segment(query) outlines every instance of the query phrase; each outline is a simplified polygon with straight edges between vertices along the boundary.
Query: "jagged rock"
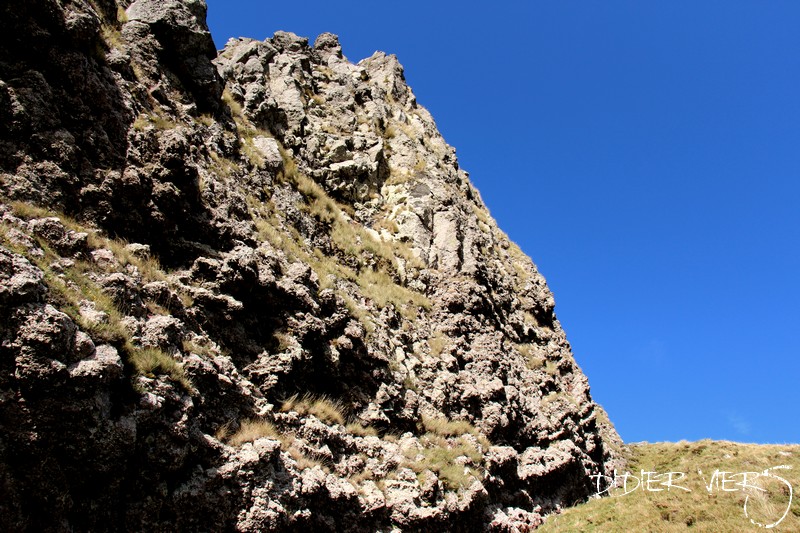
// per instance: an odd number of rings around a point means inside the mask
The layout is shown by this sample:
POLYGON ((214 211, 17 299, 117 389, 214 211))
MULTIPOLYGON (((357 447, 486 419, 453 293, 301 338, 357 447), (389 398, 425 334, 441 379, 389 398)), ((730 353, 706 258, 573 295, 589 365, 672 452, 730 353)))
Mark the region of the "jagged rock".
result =
POLYGON ((37 302, 42 300, 46 293, 46 288, 43 282, 43 272, 32 265, 26 258, 0 247, 0 304, 5 310, 13 306, 31 302, 37 302))
POLYGON ((145 259, 151 256, 151 248, 149 245, 138 243, 130 243, 125 246, 126 250, 133 254, 133 255, 142 259, 145 259))
POLYGON ((172 316, 166 316, 156 315, 148 319, 143 326, 140 338, 142 346, 166 349, 180 347, 185 336, 185 330, 181 321, 172 316))
POLYGON ((543 519, 539 513, 540 509, 535 509, 536 512, 528 512, 519 508, 507 508, 505 509, 497 509, 491 518, 488 529, 493 532, 504 533, 520 533, 529 532, 534 530, 543 523, 543 519))
POLYGON ((69 362, 77 330, 76 326, 68 316, 48 304, 34 309, 20 322, 13 345, 21 352, 40 357, 54 356, 58 359, 69 362))
POLYGON ((29 225, 30 231, 35 235, 44 239, 57 251, 62 255, 71 256, 85 253, 87 249, 88 234, 84 232, 76 232, 65 227, 58 218, 52 217, 47 218, 30 220, 29 225))
POLYGON ((256 136, 253 140, 254 145, 260 152, 264 159, 265 165, 266 167, 274 172, 279 170, 283 164, 283 160, 280 153, 277 141, 273 138, 262 136, 256 136))
POLYGON ((94 354, 68 367, 68 370, 71 378, 77 380, 84 380, 90 383, 107 383, 123 376, 123 363, 116 349, 108 345, 101 345, 92 350, 94 354))
POLYGON ((264 41, 233 39, 217 55, 205 23, 205 4, 199 0, 92 1, 34 0, 0 8, 0 417, 5 423, 0 442, 0 526, 5 530, 176 530, 302 531, 463 530, 527 531, 539 525, 544 515, 593 494, 592 475, 621 467, 618 435, 595 403, 554 312, 554 298, 533 263, 500 231, 426 110, 418 105, 396 57, 379 52, 354 65, 345 58, 336 35, 321 34, 311 48, 308 39, 283 31, 264 41))
POLYGON ((103 288, 104 291, 110 295, 118 306, 127 311, 127 314, 138 317, 142 316, 146 311, 145 305, 141 298, 138 285, 134 278, 120 272, 114 272, 101 277, 99 283, 103 288))
MULTIPOLYGON (((164 61, 169 68, 173 68, 185 84, 193 90, 201 107, 215 109, 222 90, 216 72, 209 60, 217 56, 214 44, 205 22, 207 8, 205 2, 198 0, 136 0, 128 7, 126 28, 133 34, 136 26, 146 26, 147 30, 136 28, 139 32, 150 30, 160 44, 156 52, 162 56, 164 61)), ((142 43, 141 39, 133 43, 142 43)))
POLYGON ((92 250, 90 253, 91 259, 101 268, 109 270, 119 264, 112 251, 104 248, 92 250))

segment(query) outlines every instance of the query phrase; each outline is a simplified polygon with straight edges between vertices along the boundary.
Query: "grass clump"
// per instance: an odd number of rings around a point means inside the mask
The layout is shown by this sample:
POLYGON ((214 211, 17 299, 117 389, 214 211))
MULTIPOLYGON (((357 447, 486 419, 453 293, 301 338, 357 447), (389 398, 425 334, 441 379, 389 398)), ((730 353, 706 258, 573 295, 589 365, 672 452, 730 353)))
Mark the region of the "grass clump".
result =
MULTIPOLYGON (((87 245, 92 249, 107 248, 112 252, 116 261, 123 267, 134 266, 137 273, 146 281, 169 281, 167 276, 158 259, 149 255, 145 256, 137 255, 128 248, 130 243, 123 239, 104 237, 94 230, 83 225, 65 214, 49 210, 24 202, 15 201, 10 204, 13 212, 17 217, 27 220, 38 218, 54 217, 59 219, 66 229, 78 232, 88 233, 87 245)), ((76 263, 77 274, 83 274, 95 268, 82 260, 76 263)), ((184 294, 179 294, 180 301, 187 307, 192 305, 190 297, 184 294)), ((79 285, 83 277, 71 280, 79 285)), ((57 258, 56 254, 52 253, 52 260, 57 258)), ((83 287, 87 290, 91 290, 91 287, 83 287)), ((101 298, 100 294, 94 293, 101 298)))
POLYGON ((182 385, 186 390, 190 391, 194 388, 186 375, 183 366, 171 356, 162 350, 157 348, 140 348, 129 345, 127 349, 129 356, 131 362, 139 373, 146 376, 157 374, 162 374, 167 375, 174 381, 182 385))
POLYGON ((328 471, 327 465, 312 454, 305 453, 301 448, 302 443, 291 434, 279 431, 271 422, 261 419, 246 419, 239 424, 239 428, 231 434, 231 423, 225 424, 218 429, 215 435, 216 439, 233 447, 240 447, 246 443, 253 442, 261 438, 268 438, 280 441, 282 450, 288 454, 295 462, 297 470, 302 470, 318 466, 328 471))
POLYGON ((320 290, 332 288, 343 298, 352 316, 362 322, 369 332, 375 331, 367 312, 357 305, 350 295, 354 287, 347 282, 355 283, 363 296, 380 308, 394 307, 405 319, 414 320, 421 310, 431 310, 431 302, 423 293, 405 287, 401 280, 409 268, 423 269, 423 265, 406 244, 383 240, 375 234, 352 221, 352 209, 336 201, 328 195, 321 185, 300 171, 289 151, 279 146, 283 166, 278 177, 278 182, 292 186, 304 197, 299 207, 325 226, 329 232, 330 245, 324 251, 317 248, 311 251, 297 230, 281 222, 272 201, 260 201, 252 197, 248 198, 248 206, 259 237, 285 252, 290 260, 300 260, 312 266, 320 281, 320 290))
POLYGON ((295 462, 297 470, 303 470, 316 467, 320 467, 323 471, 328 472, 330 471, 329 459, 312 451, 303 450, 302 446, 302 442, 291 435, 284 435, 280 437, 283 448, 295 462))
POLYGON ((548 360, 545 364, 544 371, 551 376, 556 377, 561 373, 556 362, 548 360))
POLYGON ((306 198, 305 210, 321 221, 331 226, 331 242, 344 254, 355 259, 360 268, 365 266, 365 252, 380 261, 382 268, 397 270, 397 257, 401 258, 409 265, 415 268, 425 267, 406 245, 394 241, 388 242, 376 238, 362 227, 352 223, 342 214, 350 210, 347 206, 340 204, 331 198, 318 183, 300 172, 288 151, 281 149, 281 154, 284 161, 284 167, 281 174, 281 179, 292 182, 300 193, 306 198))
POLYGON ((168 354, 158 348, 141 348, 133 345, 130 334, 122 323, 122 313, 110 297, 86 275, 88 264, 76 261, 75 267, 65 269, 64 278, 54 275, 49 269, 45 269, 45 280, 60 308, 74 320, 79 326, 90 334, 96 342, 103 342, 118 346, 139 374, 147 376, 158 374, 167 375, 186 390, 191 392, 194 387, 186 375, 183 366, 168 354), (106 319, 101 321, 88 320, 79 310, 83 301, 92 302, 96 309, 104 313, 106 319))
POLYGON ((284 352, 294 345, 293 338, 288 334, 284 332, 275 332, 273 335, 273 339, 275 343, 275 346, 278 352, 284 352))
POLYGON ((365 296, 371 299, 379 307, 383 308, 391 305, 406 318, 411 319, 415 318, 419 308, 430 310, 431 306, 430 300, 422 294, 408 289, 396 283, 386 272, 366 269, 358 275, 358 284, 365 296))
POLYGON ((70 229, 74 229, 80 225, 77 222, 65 216, 56 215, 53 211, 25 202, 19 201, 12 201, 9 205, 11 208, 14 215, 20 218, 27 220, 38 218, 44 218, 48 217, 59 216, 63 224, 70 229))
POLYGON ((239 148, 241 155, 257 169, 263 169, 266 164, 263 154, 255 145, 255 139, 260 136, 271 137, 269 133, 253 125, 246 116, 243 107, 236 99, 227 87, 223 92, 222 98, 224 102, 230 110, 233 118, 236 125, 239 143, 239 148))
POLYGON ((436 333, 427 340, 431 355, 435 357, 439 357, 443 353, 445 349, 448 345, 448 341, 447 336, 440 332, 436 333))
POLYGON ((539 324, 537 319, 533 314, 526 310, 523 314, 524 324, 532 326, 537 327, 539 324))
POLYGON ((209 127, 214 124, 214 119, 212 115, 207 113, 203 113, 195 117, 196 122, 205 126, 209 127))
POLYGON ((263 154, 260 149, 256 147, 255 143, 256 137, 273 137, 270 133, 254 126, 243 118, 241 121, 237 121, 237 129, 239 136, 240 150, 242 154, 255 168, 262 169, 266 166, 266 161, 263 154))
POLYGON ((434 472, 448 489, 453 490, 467 487, 472 480, 480 477, 480 470, 475 466, 481 462, 482 454, 475 448, 460 441, 455 444, 446 443, 423 448, 421 452, 422 458, 417 457, 409 466, 419 474, 427 470, 434 472))
POLYGON ((187 354, 192 353, 202 356, 202 357, 211 358, 217 355, 214 349, 210 345, 206 344, 202 344, 202 345, 190 340, 182 340, 182 351, 187 354))
POLYGON ((138 131, 146 131, 151 127, 160 131, 164 131, 174 129, 178 127, 178 124, 165 116, 158 114, 140 114, 134 122, 133 124, 133 128, 138 131))
POLYGON ((259 239, 270 243, 276 248, 284 251, 290 260, 306 260, 309 256, 302 248, 299 243, 300 238, 299 234, 286 231, 287 226, 278 219, 275 206, 270 199, 262 203, 252 196, 248 196, 246 199, 259 239))
POLYGON ((245 120, 244 111, 241 105, 235 98, 229 89, 225 88, 222 95, 222 99, 229 108, 233 116, 234 120, 240 122, 245 120))
POLYGON ((151 256, 140 257, 132 252, 128 247, 128 242, 121 239, 95 239, 95 244, 99 247, 104 247, 110 249, 117 260, 124 267, 129 265, 134 266, 143 279, 153 281, 167 281, 167 277, 158 259, 151 256))
MULTIPOLYGON (((344 280, 355 281, 357 277, 356 273, 350 268, 342 264, 334 257, 325 255, 318 249, 314 249, 314 255, 310 258, 309 263, 317 274, 320 280, 320 289, 334 288, 337 280, 344 280)), ((349 307, 352 316, 358 316, 351 312, 354 310, 349 307)))
POLYGON ((280 434, 272 423, 259 419, 249 419, 243 421, 236 432, 229 434, 229 425, 224 425, 217 433, 216 437, 227 444, 234 447, 239 447, 246 443, 255 441, 261 438, 278 438, 280 434))
POLYGON ((125 45, 120 29, 114 25, 104 24, 101 27, 101 38, 109 50, 114 49, 120 49, 125 45))
POLYGON ((285 401, 281 408, 281 412, 289 412, 293 411, 302 416, 311 415, 326 423, 344 425, 345 421, 344 406, 339 400, 331 400, 323 396, 317 397, 310 394, 306 394, 302 396, 295 395, 285 401))
POLYGON ((516 344, 514 345, 517 351, 525 358, 526 366, 532 370, 540 369, 544 366, 546 361, 537 348, 535 344, 527 343, 525 344, 516 344))
POLYGON ((380 269, 398 271, 397 259, 401 258, 409 266, 419 269, 424 268, 423 264, 413 253, 407 245, 392 241, 386 241, 375 237, 364 228, 337 217, 334 221, 331 233, 331 239, 334 245, 345 254, 354 257, 362 268, 366 265, 366 259, 370 256, 378 262, 380 269))
MULTIPOLYGON (((481 439, 482 435, 471 423, 466 421, 450 420, 443 418, 435 418, 423 416, 421 420, 421 424, 425 431, 435 435, 447 437, 471 435, 481 439)), ((486 441, 487 445, 488 448, 488 441, 486 441)))
POLYGON ((301 245, 301 237, 295 229, 284 224, 277 218, 275 207, 270 200, 260 202, 250 195, 247 199, 253 221, 260 239, 268 242, 285 253, 290 260, 300 260, 310 265, 318 275, 320 282, 320 289, 333 288, 339 279, 354 281, 357 277, 354 271, 340 262, 337 258, 325 254, 317 248, 309 255, 301 245))
MULTIPOLYGON (((221 155, 211 150, 209 153, 211 161, 208 167, 212 173, 226 181, 238 174, 241 170, 240 164, 227 157, 221 155)), ((205 187, 201 184, 199 188, 202 190, 205 187)))
POLYGON ((370 436, 378 436, 378 431, 374 428, 370 426, 364 426, 360 423, 356 422, 352 422, 354 423, 347 424, 346 428, 348 432, 354 435, 363 437, 370 436))
POLYGON ((375 479, 375 473, 371 470, 367 468, 355 474, 351 475, 348 479, 353 486, 358 487, 366 481, 371 481, 375 479))
POLYGON ((374 321, 369 311, 360 305, 346 294, 340 293, 339 295, 343 300, 351 316, 360 322, 365 328, 368 334, 374 333, 375 329, 374 321))
POLYGON ((398 257, 414 268, 422 268, 420 261, 407 247, 398 243, 375 239, 367 230, 349 221, 343 212, 344 207, 332 199, 318 183, 301 173, 287 150, 280 149, 284 164, 280 179, 292 183, 307 201, 303 209, 321 222, 329 225, 331 243, 341 254, 351 259, 358 273, 351 268, 343 265, 340 259, 315 251, 313 256, 303 251, 297 243, 297 239, 284 239, 276 228, 281 226, 271 212, 264 216, 265 208, 251 204, 251 209, 262 214, 256 217, 256 224, 261 234, 274 244, 311 264, 321 280, 321 288, 334 287, 336 279, 348 279, 356 282, 364 295, 381 307, 393 306, 407 318, 413 319, 420 308, 427 310, 431 309, 431 303, 423 294, 410 290, 395 282, 389 272, 399 270, 398 257))
POLYGON ((475 203, 471 203, 470 206, 473 213, 478 220, 480 222, 486 225, 488 225, 490 221, 489 215, 488 208, 480 206, 475 203))
POLYGON ((389 233, 393 235, 399 233, 400 229, 396 221, 388 218, 384 216, 375 221, 373 227, 377 230, 385 230, 389 233))
POLYGON ((473 478, 480 478, 482 470, 483 454, 488 450, 490 443, 475 427, 465 421, 452 421, 440 418, 422 417, 421 425, 426 432, 420 439, 421 449, 411 449, 407 452, 405 465, 420 474, 426 470, 434 472, 449 490, 455 490, 468 486, 473 478))
POLYGON ((243 156, 257 169, 263 169, 266 165, 266 161, 262 153, 255 145, 253 139, 240 139, 240 150, 243 156))
POLYGON ((286 152, 284 150, 284 175, 293 181, 299 192, 306 198, 307 203, 305 210, 321 221, 329 224, 338 221, 343 208, 329 196, 320 185, 310 178, 299 172, 296 166, 293 162, 287 166, 286 159, 286 152))

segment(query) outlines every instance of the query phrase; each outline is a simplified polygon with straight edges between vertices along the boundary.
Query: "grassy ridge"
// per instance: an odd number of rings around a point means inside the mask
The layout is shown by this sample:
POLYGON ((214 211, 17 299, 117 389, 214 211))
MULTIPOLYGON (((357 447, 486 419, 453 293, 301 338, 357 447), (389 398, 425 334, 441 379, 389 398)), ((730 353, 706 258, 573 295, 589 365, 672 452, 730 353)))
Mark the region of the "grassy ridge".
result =
POLYGON ((610 532, 645 531, 660 532, 688 531, 727 532, 762 531, 800 532, 800 445, 761 445, 705 440, 696 442, 637 444, 628 446, 630 457, 628 472, 634 476, 628 479, 627 495, 620 476, 620 487, 610 489, 610 497, 598 498, 550 517, 539 530, 543 532, 583 532, 587 531, 610 532), (787 482, 765 475, 743 477, 744 472, 759 472, 784 464, 792 469, 774 469, 769 472, 787 482), (685 473, 684 479, 674 474, 671 488, 667 490, 669 472, 685 473), (660 477, 651 476, 648 491, 647 476, 641 474, 641 470, 658 473, 660 477), (790 490, 786 483, 791 485, 793 494, 790 504, 790 490), (743 512, 746 498, 748 516, 743 512), (637 477, 642 481, 637 489, 637 477))

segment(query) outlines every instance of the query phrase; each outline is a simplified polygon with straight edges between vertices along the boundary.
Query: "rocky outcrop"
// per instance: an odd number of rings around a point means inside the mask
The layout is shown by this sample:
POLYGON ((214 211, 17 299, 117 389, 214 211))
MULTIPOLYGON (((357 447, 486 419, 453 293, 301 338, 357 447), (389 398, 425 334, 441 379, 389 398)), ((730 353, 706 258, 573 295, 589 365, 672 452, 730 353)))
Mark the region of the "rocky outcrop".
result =
POLYGON ((593 494, 591 476, 617 467, 619 438, 591 394, 554 312, 554 299, 533 263, 500 231, 426 109, 418 105, 396 58, 378 53, 354 65, 345 58, 336 36, 323 33, 314 43, 283 31, 264 41, 234 39, 217 55, 205 24, 205 4, 198 0, 79 1, 33 0, 22 6, 0 7, 0 374, 0 522, 5 530, 387 530, 529 530, 546 514, 593 494))

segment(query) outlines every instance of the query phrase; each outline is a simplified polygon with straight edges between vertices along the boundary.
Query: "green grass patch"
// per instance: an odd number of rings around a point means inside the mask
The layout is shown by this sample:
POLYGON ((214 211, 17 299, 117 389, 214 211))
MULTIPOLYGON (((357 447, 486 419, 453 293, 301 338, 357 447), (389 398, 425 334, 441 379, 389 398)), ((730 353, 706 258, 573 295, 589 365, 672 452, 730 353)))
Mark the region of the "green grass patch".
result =
POLYGON ((661 443, 629 445, 630 461, 627 471, 641 480, 639 487, 633 490, 637 480, 629 478, 627 496, 622 488, 613 489, 610 496, 594 499, 550 517, 539 531, 546 532, 613 532, 646 531, 670 532, 687 531, 711 532, 732 531, 762 531, 786 516, 770 530, 790 532, 800 531, 800 499, 797 492, 800 487, 800 445, 758 445, 719 441, 704 440, 696 442, 661 443), (782 465, 792 468, 769 471, 776 476, 782 478, 786 483, 769 476, 751 476, 745 483, 742 473, 749 472, 762 474, 765 470, 782 465), (669 472, 683 473, 685 477, 674 480, 668 490, 664 487, 669 472), (659 477, 641 475, 643 471, 656 473, 659 477), (788 483, 793 489, 790 503, 788 483), (745 499, 749 517, 744 513, 745 499), (676 484, 690 491, 679 489, 676 484))

